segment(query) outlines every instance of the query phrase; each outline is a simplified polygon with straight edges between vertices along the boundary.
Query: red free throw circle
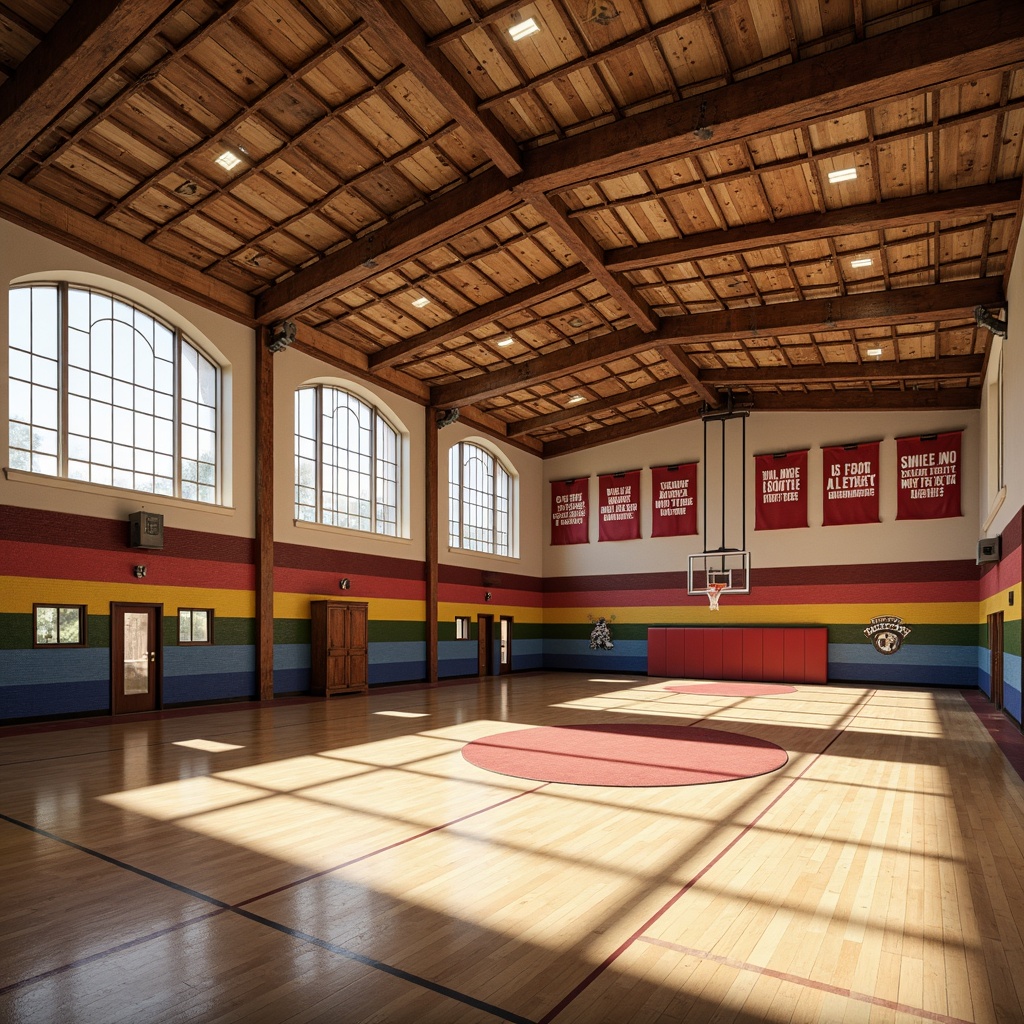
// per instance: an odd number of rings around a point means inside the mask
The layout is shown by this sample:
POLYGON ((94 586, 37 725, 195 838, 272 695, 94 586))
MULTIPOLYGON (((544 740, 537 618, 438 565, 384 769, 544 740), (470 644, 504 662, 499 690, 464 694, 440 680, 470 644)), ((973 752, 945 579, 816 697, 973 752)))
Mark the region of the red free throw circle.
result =
POLYGON ((529 728, 498 734, 470 742, 463 749, 463 757, 474 765, 501 774, 540 781, 588 785, 633 787, 693 785, 749 778, 779 769, 789 760, 786 751, 772 742, 755 737, 712 729, 654 724, 600 724, 529 728))

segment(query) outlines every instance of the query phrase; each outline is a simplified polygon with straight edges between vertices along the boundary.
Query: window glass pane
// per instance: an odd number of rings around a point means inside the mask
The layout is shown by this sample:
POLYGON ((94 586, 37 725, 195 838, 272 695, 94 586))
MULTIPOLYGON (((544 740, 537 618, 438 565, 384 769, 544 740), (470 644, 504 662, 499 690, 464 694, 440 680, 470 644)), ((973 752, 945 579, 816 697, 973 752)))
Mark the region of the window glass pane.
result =
POLYGON ((36 612, 36 644, 57 643, 57 635, 58 609, 54 607, 37 607, 36 612))
POLYGON ((76 644, 80 642, 80 613, 78 607, 68 608, 61 607, 58 613, 58 636, 60 644, 76 644))

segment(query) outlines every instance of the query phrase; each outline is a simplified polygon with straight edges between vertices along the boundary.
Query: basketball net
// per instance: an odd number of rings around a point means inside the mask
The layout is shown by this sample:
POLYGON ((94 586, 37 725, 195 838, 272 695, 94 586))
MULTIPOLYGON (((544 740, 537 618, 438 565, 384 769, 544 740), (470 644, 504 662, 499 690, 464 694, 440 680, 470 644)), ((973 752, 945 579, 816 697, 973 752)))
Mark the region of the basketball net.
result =
POLYGON ((707 590, 707 594, 709 601, 710 611, 719 611, 719 599, 721 594, 726 588, 728 584, 724 582, 715 582, 708 585, 707 590))

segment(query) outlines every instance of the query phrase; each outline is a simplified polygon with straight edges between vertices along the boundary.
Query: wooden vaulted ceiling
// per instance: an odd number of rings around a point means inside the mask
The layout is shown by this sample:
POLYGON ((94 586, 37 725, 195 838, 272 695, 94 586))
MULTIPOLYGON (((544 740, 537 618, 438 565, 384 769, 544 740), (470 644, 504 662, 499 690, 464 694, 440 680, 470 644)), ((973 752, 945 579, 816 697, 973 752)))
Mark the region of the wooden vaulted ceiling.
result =
POLYGON ((974 317, 976 306, 999 311, 1021 220, 1024 165, 1024 10, 1018 0, 541 0, 0 0, 0 214, 251 324, 296 323, 296 348, 442 410, 456 408, 473 423, 546 456, 690 419, 731 402, 758 410, 977 408, 991 335, 974 317), (508 31, 532 18, 540 30, 517 42, 508 31), (831 184, 828 172, 852 169, 856 179, 831 184), (229 171, 215 162, 226 151, 240 161, 229 171))

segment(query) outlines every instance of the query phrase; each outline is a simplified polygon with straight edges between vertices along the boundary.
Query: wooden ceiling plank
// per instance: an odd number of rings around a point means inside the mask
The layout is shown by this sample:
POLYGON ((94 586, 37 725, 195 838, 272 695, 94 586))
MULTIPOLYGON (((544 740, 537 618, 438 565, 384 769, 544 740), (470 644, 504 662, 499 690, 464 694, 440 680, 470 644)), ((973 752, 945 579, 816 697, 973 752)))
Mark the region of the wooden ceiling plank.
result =
POLYGON ((523 193, 523 197, 540 214, 569 250, 605 288, 631 319, 644 330, 653 331, 656 326, 656 319, 649 306, 628 281, 622 280, 605 266, 604 252, 597 240, 583 229, 575 226, 569 219, 567 205, 557 196, 549 197, 542 193, 523 193))
POLYGON ((96 221, 59 200, 51 198, 9 178, 0 178, 0 216, 60 243, 239 322, 251 325, 255 322, 254 301, 248 294, 220 282, 204 272, 164 255, 125 233, 96 221))
POLYGON ((629 418, 619 423, 606 425, 601 424, 599 428, 544 443, 543 448, 543 458, 550 458, 665 428, 678 423, 691 422, 700 418, 700 406, 696 404, 692 406, 681 406, 676 409, 629 418))
POLYGON ((126 52, 167 13, 167 0, 76 0, 8 81, 0 87, 0 170, 5 168, 48 127, 76 102, 80 96, 117 64, 126 52))
POLYGON ((541 191, 558 191, 591 179, 615 175, 657 159, 680 156, 758 134, 772 134, 907 93, 918 92, 967 75, 986 73, 1020 62, 1024 31, 1017 7, 1002 0, 985 0, 923 21, 896 37, 880 35, 667 105, 651 109, 531 151, 526 162, 526 177, 541 191))
POLYGON ((753 366, 749 368, 702 370, 698 374, 703 384, 725 387, 744 384, 766 384, 771 385, 852 380, 933 379, 979 376, 983 370, 984 356, 978 355, 880 362, 848 363, 831 363, 785 367, 769 367, 753 366))
POLYGON ((508 436, 513 437, 534 432, 540 429, 587 418, 596 413, 618 408, 625 405, 668 394, 682 386, 677 378, 666 380, 657 380, 638 388, 628 389, 617 394, 560 409, 555 412, 540 415, 509 423, 507 427, 508 436))
POLYGON ((292 315, 426 251, 515 207, 520 202, 508 188, 508 181, 498 169, 490 169, 471 179, 469 183, 455 188, 323 258, 271 287, 257 301, 258 316, 263 323, 292 315))
POLYGON ((422 334, 398 342, 371 356, 370 367, 375 368, 387 366, 489 324, 496 320, 563 293, 590 279, 591 275, 585 266, 573 266, 524 288, 470 310, 422 334))
POLYGON ((1001 280, 987 279, 902 289, 889 293, 864 293, 827 299, 817 299, 664 318, 655 334, 647 334, 634 327, 612 332, 503 369, 431 388, 432 404, 447 408, 464 405, 614 358, 670 344, 726 341, 750 335, 773 336, 887 325, 891 323, 918 323, 970 317, 976 305, 999 309, 1004 302, 1001 280))
POLYGON ((708 405, 717 409, 721 404, 721 400, 713 387, 709 387, 706 381, 702 379, 699 369, 685 352, 673 345, 668 345, 661 347, 660 351, 667 361, 691 387, 696 394, 708 405))
POLYGON ((430 48, 423 29, 399 0, 353 0, 353 6, 372 27, 381 44, 416 75, 445 108, 459 121, 487 154, 499 170, 509 178, 523 171, 518 145, 498 119, 488 111, 479 109, 479 99, 470 85, 439 49, 430 48))
POLYGON ((1015 213, 1021 197, 1022 179, 1013 179, 996 183, 925 194, 786 218, 773 222, 747 225, 606 251, 605 264, 611 271, 626 272, 671 263, 687 262, 708 257, 731 255, 738 252, 823 239, 837 235, 883 230, 952 218, 962 219, 1015 213))

